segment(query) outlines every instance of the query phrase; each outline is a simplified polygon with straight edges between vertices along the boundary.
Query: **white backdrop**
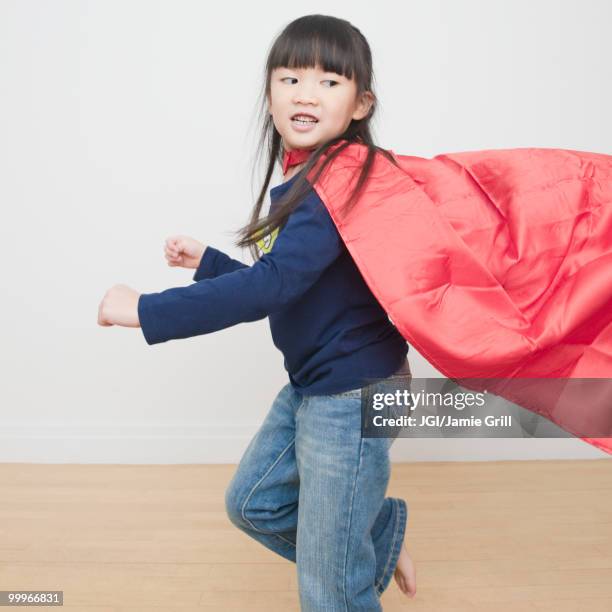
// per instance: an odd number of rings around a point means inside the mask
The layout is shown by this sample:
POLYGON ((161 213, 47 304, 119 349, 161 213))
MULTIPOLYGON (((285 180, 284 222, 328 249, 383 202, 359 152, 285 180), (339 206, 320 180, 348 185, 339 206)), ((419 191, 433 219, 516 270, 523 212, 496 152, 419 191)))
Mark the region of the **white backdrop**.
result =
MULTIPOLYGON (((162 251, 165 238, 174 233, 189 234, 251 264, 249 254, 232 247, 233 231, 246 222, 257 191, 250 178, 255 144, 255 106, 262 84, 265 57, 272 40, 288 22, 307 12, 341 16, 360 28, 372 46, 379 106, 374 131, 380 145, 400 153, 430 157, 442 152, 530 146, 555 147, 610 153, 612 149, 610 68, 612 5, 604 0, 438 1, 313 1, 302 7, 279 1, 252 4, 173 1, 0 1, 0 178, 2 274, 2 320, 0 408, 0 462, 155 463, 236 462, 287 378, 281 355, 271 342, 267 320, 239 325, 213 334, 148 347, 139 329, 98 327, 97 307, 108 287, 121 282, 146 293, 191 283, 192 271, 167 267, 162 251)), ((392 448, 393 460, 444 460, 600 457, 605 454, 579 440, 464 440, 399 439, 392 448)), ((439 374, 410 347, 414 377, 439 374)))

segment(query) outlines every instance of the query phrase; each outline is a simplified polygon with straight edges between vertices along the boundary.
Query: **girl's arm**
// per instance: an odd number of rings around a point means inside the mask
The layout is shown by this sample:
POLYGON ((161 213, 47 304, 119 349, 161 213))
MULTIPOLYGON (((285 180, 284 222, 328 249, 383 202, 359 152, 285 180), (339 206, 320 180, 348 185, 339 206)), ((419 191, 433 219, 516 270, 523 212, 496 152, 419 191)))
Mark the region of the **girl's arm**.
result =
POLYGON ((313 284, 342 251, 343 243, 327 210, 315 191, 311 190, 309 194, 291 214, 283 230, 278 233, 271 250, 251 266, 244 265, 214 278, 205 278, 185 287, 172 288, 158 293, 142 294, 138 300, 138 315, 141 329, 147 343, 152 344, 214 332, 240 323, 262 319, 272 312, 284 308, 299 299, 313 284))
POLYGON ((213 278, 233 271, 245 267, 250 267, 245 264, 237 260, 231 258, 223 252, 208 245, 205 250, 197 269, 193 277, 193 281, 199 281, 208 278, 213 278))

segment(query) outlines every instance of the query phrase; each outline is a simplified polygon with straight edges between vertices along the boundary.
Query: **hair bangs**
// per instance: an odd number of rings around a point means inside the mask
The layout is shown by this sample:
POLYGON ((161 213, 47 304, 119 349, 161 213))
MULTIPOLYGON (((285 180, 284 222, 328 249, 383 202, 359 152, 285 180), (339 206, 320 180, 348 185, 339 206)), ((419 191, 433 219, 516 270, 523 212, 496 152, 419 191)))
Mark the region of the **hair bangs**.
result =
POLYGON ((313 23, 317 16, 310 16, 311 20, 298 20, 285 29, 276 41, 271 51, 267 68, 269 72, 276 68, 283 67, 300 69, 321 67, 325 72, 334 72, 352 80, 358 73, 355 59, 360 56, 355 51, 352 39, 348 36, 345 28, 329 22, 313 23))

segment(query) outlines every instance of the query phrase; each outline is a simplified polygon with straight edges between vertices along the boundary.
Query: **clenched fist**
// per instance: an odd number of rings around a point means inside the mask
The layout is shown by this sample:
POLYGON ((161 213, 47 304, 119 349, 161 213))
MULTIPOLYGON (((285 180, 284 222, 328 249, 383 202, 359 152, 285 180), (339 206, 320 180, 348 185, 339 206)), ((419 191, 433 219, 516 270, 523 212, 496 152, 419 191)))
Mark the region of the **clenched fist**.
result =
POLYGON ((117 325, 125 327, 140 327, 140 323, 138 313, 138 304, 140 293, 126 285, 122 284, 116 284, 107 291, 99 305, 98 310, 98 324, 102 326, 108 326, 117 325))
POLYGON ((180 267, 196 269, 199 265, 206 248, 204 244, 188 236, 178 235, 168 237, 165 243, 164 253, 170 267, 180 267))

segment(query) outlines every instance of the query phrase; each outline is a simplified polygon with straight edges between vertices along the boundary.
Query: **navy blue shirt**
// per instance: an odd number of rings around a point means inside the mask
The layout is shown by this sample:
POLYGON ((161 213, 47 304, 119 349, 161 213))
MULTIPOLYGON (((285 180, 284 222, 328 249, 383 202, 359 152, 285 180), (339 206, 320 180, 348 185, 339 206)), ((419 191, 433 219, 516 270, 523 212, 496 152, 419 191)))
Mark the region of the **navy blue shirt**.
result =
MULTIPOLYGON (((312 187, 308 194, 292 213, 283 228, 267 236, 272 246, 251 266, 229 257, 218 249, 208 246, 189 286, 168 289, 159 293, 141 294, 138 303, 138 313, 142 332, 147 343, 152 344, 214 332, 241 323, 268 317, 274 345, 284 354, 284 365, 294 388, 304 395, 332 394, 363 386, 371 379, 389 376, 399 368, 406 359, 408 345, 371 292, 347 250, 327 209, 312 187)), ((288 181, 270 190, 271 210, 297 177, 299 172, 288 181)))

